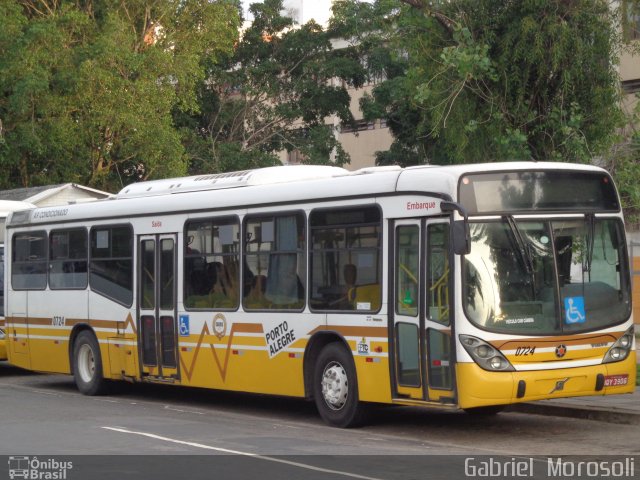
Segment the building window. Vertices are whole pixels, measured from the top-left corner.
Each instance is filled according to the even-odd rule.
[[[185,229],[184,276],[184,303],[186,308],[198,309],[235,310],[239,305],[240,291],[239,245],[240,233],[239,220],[234,216],[224,218],[200,220],[187,222]]]
[[[50,233],[49,238],[49,287],[52,289],[86,289],[88,282],[88,250],[87,231],[84,229],[70,229],[68,230],[55,230]]]
[[[313,310],[375,312],[381,308],[381,267],[380,262],[381,242],[381,219],[380,210],[374,206],[313,211],[310,217],[311,242],[310,263],[311,292],[310,305]]]
[[[621,82],[621,85],[624,93],[629,95],[630,94],[634,94],[640,92],[640,79],[632,79],[634,80],[629,80]]]
[[[129,225],[95,227],[90,230],[90,252],[89,281],[92,290],[125,306],[131,306],[133,298],[133,232]]]
[[[295,149],[288,152],[287,153],[287,164],[290,165],[299,165],[304,163],[304,155],[297,149]]]
[[[349,133],[362,131],[371,130],[375,129],[375,121],[361,120],[356,120],[353,124],[349,123],[345,123],[341,124],[341,128],[340,129],[341,133]]]

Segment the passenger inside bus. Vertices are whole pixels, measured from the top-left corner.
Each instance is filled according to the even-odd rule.
[[[343,268],[343,277],[344,283],[341,288],[342,294],[340,298],[332,302],[332,307],[341,310],[352,310],[354,307],[354,298],[357,279],[357,266],[351,263],[346,263]]]
[[[213,282],[210,293],[212,304],[213,307],[224,308],[233,308],[237,303],[238,296],[237,281],[237,274],[234,262],[230,262],[226,265],[220,262],[215,262],[206,266],[208,271],[210,271]]]
[[[270,308],[270,303],[265,296],[265,293],[267,281],[267,277],[264,275],[254,275],[250,292],[245,298],[244,307],[251,309],[259,309]]]
[[[301,308],[304,304],[304,287],[297,273],[297,254],[280,254],[271,256],[269,267],[269,272],[273,272],[267,278],[265,295],[267,300],[273,304],[273,308]]]

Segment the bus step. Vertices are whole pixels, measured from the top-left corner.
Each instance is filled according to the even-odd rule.
[[[443,409],[452,410],[457,410],[460,408],[455,404],[449,403],[445,403],[433,401],[428,401],[416,399],[402,398],[395,398],[391,400],[393,404],[401,405],[414,406],[419,406],[439,408]]]
[[[147,376],[143,376],[143,381],[151,383],[173,384],[177,383],[175,378],[167,377]]]

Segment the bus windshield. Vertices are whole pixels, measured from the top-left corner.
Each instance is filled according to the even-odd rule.
[[[545,221],[537,220],[517,220],[505,215],[501,220],[471,223],[472,252],[464,257],[463,288],[463,299],[466,315],[472,323],[486,330],[503,333],[548,335],[587,331],[618,324],[628,319],[630,314],[630,297],[623,228],[618,219],[596,219],[591,214],[581,218]]]

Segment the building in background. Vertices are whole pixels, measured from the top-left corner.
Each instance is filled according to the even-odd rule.
[[[0,201],[18,201],[27,202],[38,207],[46,207],[93,201],[107,198],[112,195],[110,193],[72,183],[63,184],[35,187],[22,188],[0,191]]]

